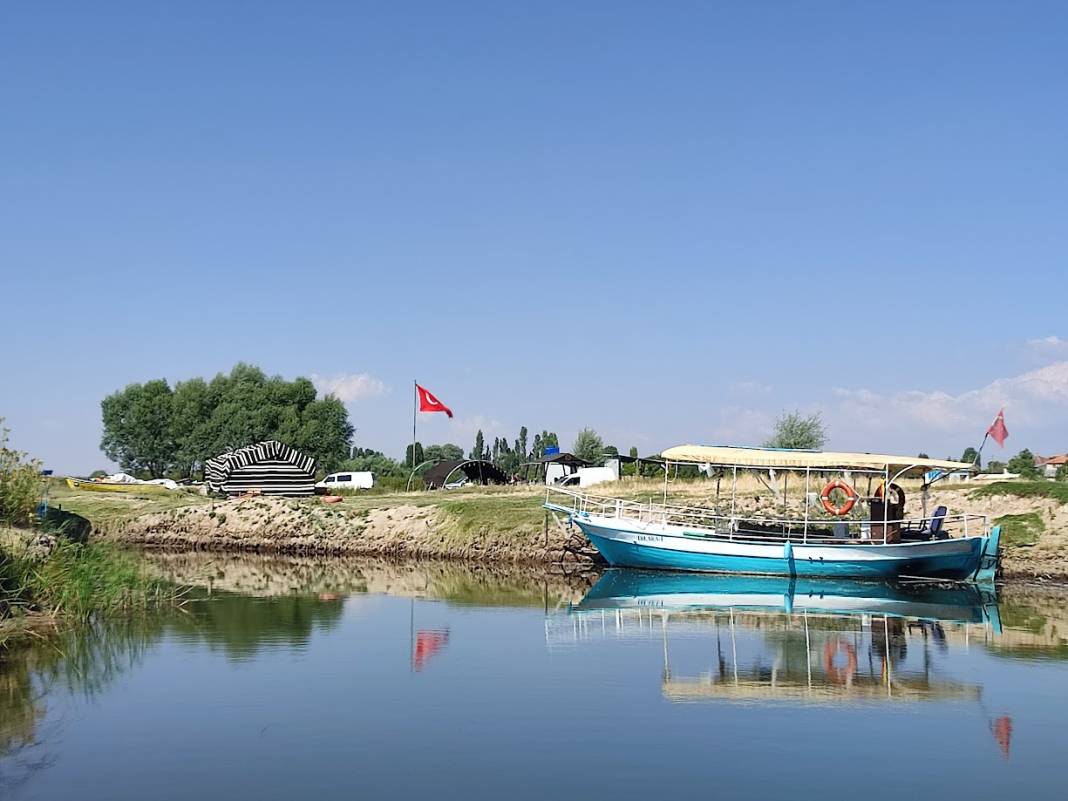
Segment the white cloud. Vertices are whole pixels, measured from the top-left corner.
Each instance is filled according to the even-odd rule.
[[[772,386],[754,381],[740,381],[729,385],[728,390],[732,393],[738,395],[765,395],[771,392]]]
[[[954,395],[944,391],[904,391],[890,395],[881,395],[866,389],[850,389],[836,388],[833,392],[837,409],[835,416],[849,418],[854,425],[863,425],[869,428],[896,428],[906,423],[943,431],[982,431],[1000,408],[1005,408],[1013,420],[1026,425],[1039,425],[1055,413],[1063,415],[1068,406],[1068,361],[1059,361],[1016,376],[997,379],[982,387]]]
[[[1047,354],[1051,352],[1057,353],[1068,352],[1068,340],[1063,339],[1055,335],[1045,337],[1027,340],[1027,344],[1030,348]]]
[[[749,407],[727,406],[716,410],[717,419],[710,429],[710,442],[716,444],[739,445],[759,445],[771,435],[774,425],[776,415],[768,411]]]
[[[354,374],[339,374],[327,377],[312,373],[311,379],[317,390],[323,394],[333,394],[345,403],[385,394],[388,390],[384,382],[366,373]]]

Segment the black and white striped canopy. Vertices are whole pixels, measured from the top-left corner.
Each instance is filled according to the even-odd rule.
[[[254,491],[267,495],[302,496],[314,494],[315,459],[277,441],[272,440],[254,444],[208,460],[205,464],[205,478],[210,490],[225,493],[232,496]]]

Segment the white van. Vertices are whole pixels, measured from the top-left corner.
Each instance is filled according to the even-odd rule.
[[[328,490],[337,489],[369,489],[373,487],[373,474],[369,472],[350,472],[331,473],[315,485],[315,487]]]

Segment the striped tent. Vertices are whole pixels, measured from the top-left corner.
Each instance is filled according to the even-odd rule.
[[[272,440],[254,444],[208,460],[205,464],[205,479],[210,490],[233,496],[251,492],[258,492],[265,495],[304,496],[314,494],[314,459],[280,442]]]

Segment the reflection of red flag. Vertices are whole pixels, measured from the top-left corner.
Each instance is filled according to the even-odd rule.
[[[445,412],[449,418],[453,417],[452,411],[447,407],[430,392],[417,384],[416,385],[419,401],[419,412]]]
[[[1004,758],[1008,759],[1009,755],[1012,731],[1013,727],[1011,718],[1008,715],[997,718],[992,725],[992,732]]]
[[[1004,411],[1002,408],[999,412],[995,420],[988,429],[987,433],[991,438],[995,440],[1000,447],[1004,447],[1004,441],[1009,435],[1004,419]]]
[[[423,630],[416,633],[413,656],[412,655],[413,666],[416,671],[421,671],[428,661],[435,655],[448,643],[449,631],[445,630]]]

